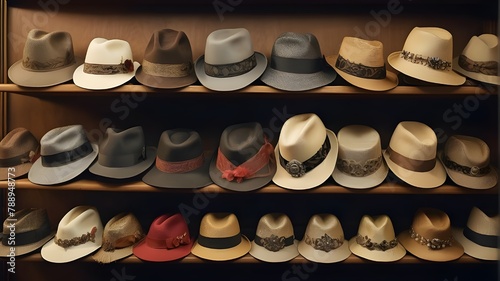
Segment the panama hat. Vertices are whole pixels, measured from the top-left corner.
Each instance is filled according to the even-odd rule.
[[[40,248],[53,237],[55,233],[50,226],[48,215],[46,210],[41,208],[30,208],[17,211],[6,219],[3,224],[3,231],[0,235],[2,241],[0,245],[0,257],[5,257],[12,256],[11,250],[14,248],[14,255],[18,256],[30,253]]]
[[[298,246],[298,242],[295,238],[293,226],[291,220],[287,215],[280,213],[270,213],[261,217],[257,226],[255,237],[251,244],[251,248],[249,252],[252,256],[259,260],[273,263],[290,261],[299,255],[297,247]]]
[[[490,165],[490,150],[487,144],[482,140],[476,137],[460,135],[454,135],[449,137],[445,144],[444,149],[439,155],[449,177],[457,184],[461,186],[473,189],[486,189],[491,188],[497,185],[498,177],[497,171]]]
[[[326,60],[344,80],[355,86],[365,89],[375,91],[384,91],[392,89],[398,85],[398,79],[396,74],[386,70],[382,42],[375,40],[368,40],[352,37],[344,37],[340,47],[339,54],[331,56],[327,56]]]
[[[286,120],[282,128],[275,151],[276,160],[278,164],[276,173],[272,179],[275,184],[288,189],[301,190],[309,189],[320,185],[328,179],[332,174],[336,163],[338,152],[338,144],[336,135],[330,130],[326,128],[320,118],[316,114],[310,113],[293,116]]]
[[[200,225],[199,235],[191,251],[194,255],[207,260],[218,261],[224,261],[233,260],[241,257],[248,253],[251,247],[251,243],[246,236],[240,233],[240,227],[237,217],[231,213],[207,213],[202,219]]]
[[[473,36],[463,50],[460,56],[456,57],[453,62],[453,69],[458,72],[468,77],[478,81],[493,84],[500,85],[500,77],[498,72],[500,59],[499,61],[498,37],[493,34],[483,34],[479,36]]]
[[[446,179],[446,172],[441,162],[437,160],[437,137],[434,131],[429,127],[423,123],[412,121],[403,121],[398,124],[391,137],[388,148],[384,151],[383,155],[389,168],[398,178],[411,185],[420,188],[433,188],[442,185]]]
[[[166,188],[198,188],[206,186],[212,183],[208,170],[210,162],[210,157],[209,153],[205,153],[202,140],[198,132],[188,129],[174,129],[164,131],[161,135],[159,141],[155,164],[152,169],[145,174],[142,180],[146,183],[152,186]]]
[[[232,91],[244,88],[259,78],[266,68],[267,62],[267,58],[261,53],[254,51],[250,34],[248,30],[244,28],[235,28],[233,29],[219,29],[209,34],[206,40],[205,53],[196,60],[195,65],[195,71],[198,78],[202,85],[209,89],[217,91]]]
[[[156,148],[150,146],[146,147],[145,142],[145,138],[143,130],[141,126],[137,126],[124,130],[119,130],[112,128],[107,129],[103,140],[99,145],[99,153],[96,162],[88,168],[91,173],[105,177],[120,179],[129,178],[137,175],[143,172],[151,166],[155,159],[156,152]]]
[[[104,227],[102,246],[91,258],[100,263],[109,263],[132,255],[132,248],[144,235],[142,228],[137,218],[131,213],[120,213],[109,220]]]
[[[464,247],[465,253],[473,257],[483,260],[500,260],[500,248],[498,243],[500,232],[500,216],[497,214],[491,217],[487,215],[477,207],[473,207],[468,218],[467,224],[465,228],[452,228],[454,238]]]
[[[384,181],[388,173],[388,168],[382,156],[380,137],[377,131],[370,127],[362,125],[350,125],[342,128],[337,135],[339,148],[337,162],[334,170],[332,176],[335,181],[343,186],[351,188],[370,188],[378,185]]]
[[[31,168],[28,174],[28,179],[33,183],[45,185],[50,185],[62,183],[71,180],[83,172],[90,166],[97,156],[98,152],[98,145],[89,141],[83,128],[82,125],[71,125],[60,127],[53,129],[48,132],[41,138],[40,143],[41,147],[40,151],[41,157],[37,159]]]
[[[72,79],[74,70],[84,61],[82,59],[74,56],[72,37],[68,32],[60,31],[48,32],[37,29],[32,29],[28,33],[23,52],[23,56],[22,60],[15,62],[8,70],[8,77],[14,83],[20,86],[33,87],[46,87],[55,85],[66,82]]]
[[[188,227],[183,217],[179,212],[175,214],[164,214],[158,217],[153,221],[145,238],[133,247],[133,251],[134,255],[143,260],[147,261],[160,262],[176,260],[183,258],[189,254],[193,245],[193,240],[190,235]]]
[[[333,69],[326,64],[322,54],[318,40],[313,34],[309,33],[304,34],[292,32],[285,32],[278,37],[273,46],[269,64],[260,79],[261,81],[270,86],[278,89],[290,91],[303,91],[324,86],[334,81],[337,75]]]
[[[258,189],[268,184],[271,180],[276,170],[276,164],[274,161],[272,144],[268,141],[260,124],[256,122],[250,122],[228,126],[222,133],[216,157],[213,158],[210,167],[210,176],[215,184],[223,188],[235,191],[249,191]]]
[[[461,85],[466,81],[464,77],[453,71],[453,38],[452,34],[443,28],[435,27],[415,27],[408,35],[402,50],[392,53],[388,57],[388,61],[391,66],[400,72],[411,77],[428,82],[447,85]]]
[[[138,69],[135,75],[137,81],[144,85],[156,88],[177,88],[187,86],[194,83],[197,79],[193,65],[193,59],[191,47],[188,37],[184,32],[170,29],[163,29],[153,33],[144,53],[144,58],[141,65]]]
[[[0,141],[0,180],[5,180],[8,178],[16,178],[27,174],[32,166],[33,162],[35,162],[39,155],[39,145],[38,141],[31,132],[24,128],[19,127],[12,130]],[[9,171],[10,171],[13,176],[9,177]]]
[[[73,80],[76,85],[82,88],[93,90],[101,90],[113,88],[124,84],[133,78],[140,63],[133,61],[132,49],[127,41],[116,39],[94,38],[90,43],[87,50],[84,63],[77,68],[73,74]]]
[[[409,252],[419,258],[426,260],[440,262],[451,261],[459,258],[464,254],[464,249],[460,243],[454,240],[452,233],[450,220],[447,214],[440,210],[432,208],[419,208],[416,213],[409,230],[404,231],[398,235],[398,239]]]
[[[342,261],[348,258],[351,254],[347,240],[345,240],[344,232],[340,222],[337,217],[331,214],[316,214],[309,219],[303,239],[298,243],[298,251],[304,258],[310,261],[320,263],[334,263]]]
[[[405,256],[406,252],[405,248],[400,244],[396,238],[393,225],[391,219],[386,215],[382,215],[374,217],[366,215],[362,217],[360,222],[357,235],[349,240],[349,247],[352,253],[358,256],[372,261],[381,262],[393,262],[401,259]]]
[[[65,263],[73,261],[88,255],[100,248],[102,244],[103,226],[98,212],[96,208],[91,206],[77,206],[72,209],[63,217],[59,223],[57,231],[54,238],[45,244],[42,248],[41,255],[44,260],[54,263]]]

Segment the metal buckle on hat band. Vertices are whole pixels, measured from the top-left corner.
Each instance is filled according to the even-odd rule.
[[[134,63],[129,59],[125,60],[125,61],[115,65],[105,64],[84,63],[83,72],[89,74],[99,75],[103,75],[124,74],[129,73],[134,71]]]
[[[149,75],[167,78],[174,78],[185,77],[192,73],[193,69],[193,62],[188,62],[177,64],[164,64],[154,63],[143,59],[142,66],[142,71]]]
[[[459,172],[460,172],[466,175],[474,177],[481,177],[489,173],[491,169],[490,168],[489,166],[481,167],[482,168],[475,166],[470,167],[466,166],[463,166],[449,159],[448,155],[444,155],[442,160],[444,165],[449,169]]]
[[[425,57],[421,55],[412,53],[408,51],[402,50],[401,53],[401,58],[412,63],[424,65],[436,70],[446,70],[451,67],[451,62],[446,61],[441,59],[438,57]]]
[[[382,163],[382,156],[367,160],[363,163],[350,159],[338,159],[336,164],[338,169],[342,172],[348,175],[355,177],[365,177],[370,175],[374,173],[381,167]]]
[[[452,246],[453,236],[448,239],[430,238],[432,239],[426,238],[420,235],[412,228],[410,228],[409,233],[410,233],[410,237],[413,239],[417,242],[428,247],[429,249],[434,250],[445,249],[443,248],[448,247]]]
[[[256,244],[268,250],[273,252],[277,252],[282,249],[286,247],[294,244],[294,237],[293,235],[288,237],[281,236],[279,237],[273,234],[271,236],[263,238],[256,235],[254,241]]]
[[[281,166],[293,177],[301,177],[321,164],[328,154],[330,152],[331,146],[328,136],[327,135],[324,142],[319,150],[311,157],[305,161],[301,162],[295,159],[288,161],[282,157],[281,153],[279,153],[279,158]]]
[[[205,62],[204,68],[206,75],[213,77],[222,78],[238,76],[246,73],[253,69],[257,65],[255,53],[250,56],[250,57],[239,62],[234,63],[217,65],[209,64]]]
[[[385,65],[378,67],[371,67],[358,63],[354,63],[346,59],[339,55],[336,61],[335,66],[340,70],[346,73],[360,78],[373,79],[386,79],[386,69]]]
[[[364,236],[359,234],[356,238],[356,243],[365,248],[366,248],[371,251],[374,250],[385,251],[396,247],[399,243],[396,238],[390,241],[383,240],[382,242],[378,243],[371,241],[371,239],[366,236]]]
[[[325,233],[324,235],[319,238],[313,238],[309,237],[306,233],[304,240],[305,244],[309,245],[315,249],[320,250],[325,252],[329,252],[338,248],[342,246],[344,242],[344,237],[340,236],[340,238],[333,238],[329,236],[329,235]]]
[[[458,61],[458,65],[467,71],[485,74],[485,75],[498,76],[498,62],[496,61],[482,61],[480,62],[469,59],[468,57],[462,54],[461,56],[460,54]]]

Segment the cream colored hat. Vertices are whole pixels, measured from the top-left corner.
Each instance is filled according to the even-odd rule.
[[[409,34],[401,51],[394,52],[388,56],[388,61],[391,66],[400,72],[411,77],[428,82],[447,85],[461,85],[466,81],[464,77],[453,71],[453,39],[452,34],[443,28],[435,27],[415,27]]]

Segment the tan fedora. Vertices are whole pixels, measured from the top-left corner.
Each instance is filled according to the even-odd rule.
[[[454,240],[452,233],[451,224],[450,220],[447,214],[440,210],[432,208],[419,208],[415,214],[410,229],[404,231],[398,235],[398,239],[409,252],[419,258],[426,260],[441,262],[454,260],[459,258],[463,255],[464,250],[461,244]]]
[[[259,260],[273,263],[290,261],[299,255],[298,248],[298,242],[295,238],[293,225],[290,219],[286,214],[278,213],[270,213],[261,217],[258,223],[254,240],[252,242],[249,254]]]
[[[357,235],[349,240],[349,247],[352,253],[360,257],[377,262],[393,262],[401,259],[405,256],[406,252],[405,248],[399,242],[395,235],[394,228],[391,219],[386,215],[382,215],[374,217],[366,215],[362,217],[359,225]]]
[[[464,77],[453,71],[453,37],[450,32],[442,28],[436,27],[414,27],[407,37],[402,50],[392,53],[388,57],[388,61],[391,66],[400,72],[411,77],[428,82],[447,85],[461,85],[466,81]]]
[[[445,142],[444,150],[439,153],[439,157],[443,164],[449,177],[457,184],[461,186],[473,189],[488,189],[497,185],[498,179],[498,175],[496,170],[490,163],[490,150],[487,144],[482,140],[476,137],[460,135],[453,135]]]
[[[460,55],[453,60],[453,69],[458,72],[468,77],[478,81],[493,84],[500,85],[499,66],[500,59],[499,58],[499,51],[498,46],[499,42],[497,36],[493,34],[484,34],[472,37]]]
[[[240,226],[236,215],[231,213],[207,213],[202,219],[200,225],[199,235],[191,251],[194,255],[207,260],[218,261],[222,261],[233,260],[241,257],[248,253],[251,247],[251,243],[246,236],[240,233]]]
[[[446,172],[441,162],[437,160],[437,137],[434,131],[429,127],[423,123],[412,121],[403,121],[398,124],[391,137],[388,148],[384,151],[383,156],[391,171],[399,178],[410,185],[421,188],[434,188],[443,184],[446,179]]]
[[[33,164],[37,159],[39,155],[39,148],[40,146],[38,141],[31,132],[24,128],[19,127],[12,130],[0,141],[0,180],[6,180],[7,178],[16,178],[24,175],[28,173]],[[9,177],[9,173],[12,175]]]
[[[339,54],[326,57],[326,61],[333,67],[339,75],[352,85],[365,89],[375,91],[384,91],[392,89],[398,85],[398,79],[396,74],[385,69],[386,68],[382,42],[375,40],[367,40],[354,37],[344,37],[340,47]]]
[[[336,216],[331,214],[316,214],[310,218],[303,238],[298,245],[298,252],[306,259],[313,262],[324,263],[334,263],[342,261],[348,258],[351,254],[348,244],[348,242],[345,238],[343,229],[340,222]]]

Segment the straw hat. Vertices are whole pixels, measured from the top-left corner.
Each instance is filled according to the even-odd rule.
[[[9,176],[9,171],[12,176],[11,178],[16,178],[27,174],[32,166],[33,162],[35,162],[39,155],[39,148],[40,146],[37,140],[30,131],[24,128],[15,128],[6,135],[0,142],[0,180],[6,180]]]

